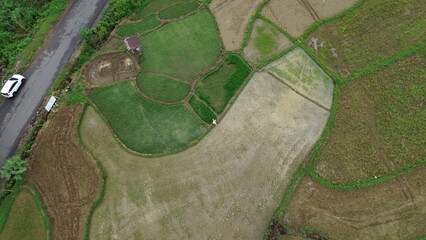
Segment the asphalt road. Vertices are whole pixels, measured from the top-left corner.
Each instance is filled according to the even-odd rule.
[[[5,99],[4,103],[0,108],[0,166],[3,166],[5,160],[16,152],[17,147],[27,125],[31,120],[35,113],[40,107],[44,97],[58,74],[66,62],[74,52],[81,41],[80,34],[80,30],[85,27],[91,27],[106,5],[109,0],[69,0],[73,2],[63,17],[60,22],[56,25],[52,36],[42,52],[38,55],[28,70],[23,74],[26,78],[26,82],[23,84],[15,97],[11,99]]]

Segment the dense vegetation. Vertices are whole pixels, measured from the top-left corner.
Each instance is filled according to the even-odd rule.
[[[58,7],[64,7],[65,4],[62,3],[63,6],[58,6],[58,4],[47,4],[53,0],[2,0],[0,6],[0,74],[6,72],[8,67],[16,60],[17,55],[31,40],[30,35],[34,33],[34,26],[38,24],[38,21],[42,18],[50,15],[57,10]],[[52,1],[56,3],[57,1]]]
[[[233,55],[231,54],[226,57],[224,62],[216,69],[212,71],[197,83],[195,90],[196,94],[205,102],[217,113],[222,113],[229,101],[234,95],[245,79],[249,76],[251,69],[243,59],[238,55]]]

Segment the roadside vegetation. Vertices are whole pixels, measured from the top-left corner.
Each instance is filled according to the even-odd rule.
[[[65,8],[67,4],[67,0],[55,0],[51,1],[47,0],[34,1],[28,0],[17,1],[11,0],[3,0],[0,6],[0,75],[4,74],[15,64],[16,60],[20,61],[21,70],[25,69],[37,52],[51,28],[61,13]]]

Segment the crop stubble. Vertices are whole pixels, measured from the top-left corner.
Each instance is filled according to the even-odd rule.
[[[94,155],[102,161],[108,173],[108,182],[103,202],[94,212],[90,235],[91,239],[122,239],[143,237],[147,239],[206,239],[210,238],[225,239],[258,239],[262,237],[263,231],[281,198],[281,194],[288,185],[292,175],[320,135],[328,117],[329,113],[294,92],[285,85],[265,73],[257,73],[249,83],[222,121],[197,145],[183,152],[173,155],[154,159],[137,157],[129,154],[120,147],[105,124],[92,108],[88,108],[83,117],[80,131],[83,142]]]
[[[238,49],[241,45],[244,37],[245,32],[252,15],[255,13],[259,5],[263,0],[213,0],[210,5],[210,8],[214,14],[216,18],[220,32],[222,38],[224,43],[225,48],[230,51]]]
[[[270,19],[294,37],[300,36],[306,29],[309,26],[318,20],[333,16],[351,6],[359,0],[288,0],[284,1],[280,0],[272,0],[262,9],[262,14]]]
[[[343,190],[331,189],[318,183],[309,177],[305,177],[301,182],[284,212],[282,217],[285,224],[298,230],[307,229],[320,232],[331,239],[409,239],[426,234],[424,223],[426,219],[426,179],[424,175],[426,171],[425,166],[413,172],[374,186],[355,190]]]

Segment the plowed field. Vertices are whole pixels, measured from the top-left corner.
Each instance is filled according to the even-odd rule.
[[[97,165],[80,146],[76,139],[76,126],[81,113],[83,109],[83,105],[76,105],[69,107],[62,107],[46,124],[43,131],[39,134],[30,165],[25,179],[30,183],[34,184],[41,195],[52,223],[52,230],[54,239],[69,240],[82,239],[84,224],[92,203],[97,197],[99,193],[101,177]]]

